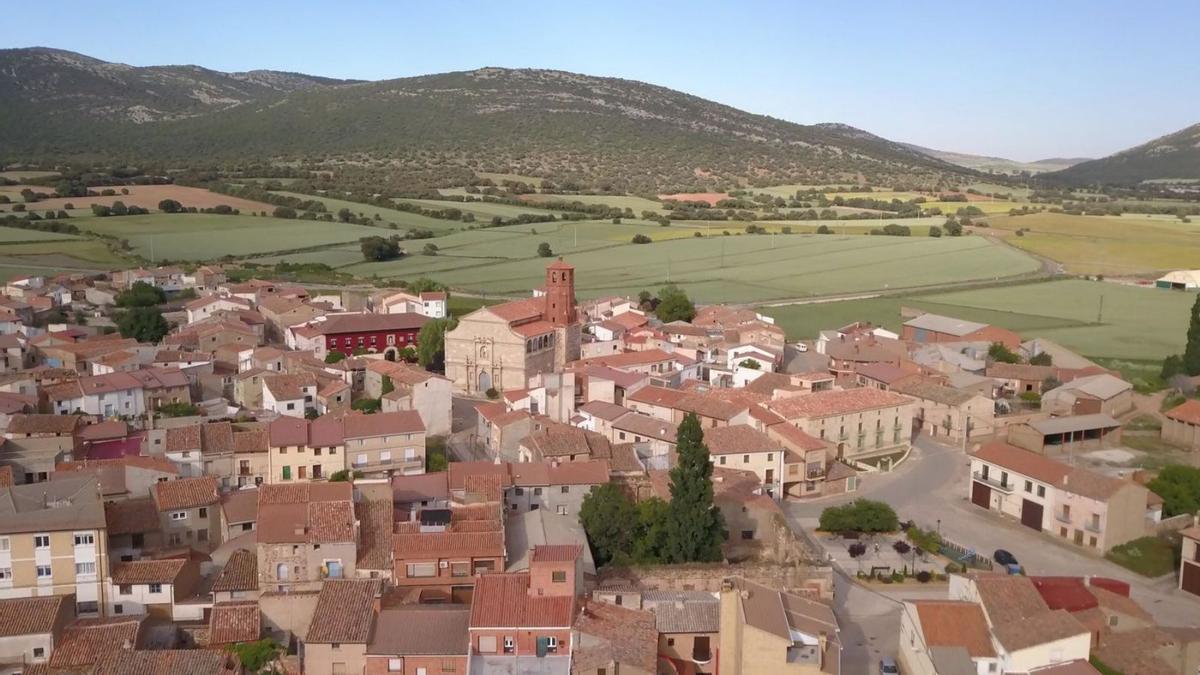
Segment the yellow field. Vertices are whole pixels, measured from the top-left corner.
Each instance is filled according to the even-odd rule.
[[[1023,204],[1017,202],[1000,200],[990,201],[957,202],[937,201],[927,201],[921,207],[925,209],[940,208],[945,215],[954,215],[959,208],[970,206],[977,207],[986,214],[1006,214],[1013,208],[1020,208]]]
[[[1200,257],[1197,252],[1200,241],[1200,224],[1182,222],[1176,219],[1124,216],[1119,217],[1075,216],[1064,214],[1039,213],[1025,216],[994,216],[987,220],[992,228],[1010,231],[1028,229],[1021,238],[1010,234],[1005,240],[1020,248],[1055,260],[1063,264],[1068,272],[1080,274],[1139,275],[1165,270],[1197,267]]]

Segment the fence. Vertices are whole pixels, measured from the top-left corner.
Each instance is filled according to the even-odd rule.
[[[985,556],[981,556],[972,550],[949,541],[943,540],[939,550],[940,554],[968,567],[973,569],[992,570],[993,566],[992,560]]]

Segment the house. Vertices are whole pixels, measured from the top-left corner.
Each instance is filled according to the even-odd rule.
[[[447,378],[427,371],[415,365],[383,360],[372,360],[367,365],[364,380],[364,391],[369,398],[381,398],[382,412],[393,412],[405,410],[416,410],[420,415],[428,435],[438,436],[450,434],[451,428],[451,396],[452,382]]]
[[[106,502],[124,500],[134,496],[148,495],[150,487],[156,483],[178,478],[178,471],[174,465],[161,457],[132,455],[109,459],[87,460],[75,462],[66,462],[56,465],[55,472],[51,474],[51,481],[85,474],[95,476],[100,484],[102,496]]]
[[[853,334],[829,341],[825,346],[825,353],[829,358],[829,372],[840,378],[854,376],[858,369],[866,365],[882,363],[898,366],[907,356],[907,349],[905,343],[899,340],[876,336],[872,334]]]
[[[998,655],[993,645],[987,618],[981,605],[973,602],[950,600],[904,601],[901,612],[900,645],[899,661],[907,673],[998,672],[999,663]]]
[[[262,408],[280,415],[303,418],[309,410],[316,411],[316,397],[319,384],[316,377],[310,373],[296,374],[266,375],[262,379]]]
[[[367,659],[367,648],[371,642],[377,618],[380,612],[379,601],[381,586],[378,580],[362,580],[341,579],[326,581],[320,588],[320,593],[304,643],[304,671],[312,673],[363,673]]]
[[[659,655],[669,660],[678,670],[692,668],[698,671],[716,671],[718,664],[715,657],[720,638],[721,605],[718,594],[702,591],[655,590],[642,592],[640,596],[641,607],[654,615],[655,629],[658,634],[657,649]]]
[[[1100,413],[1115,417],[1120,417],[1134,408],[1132,384],[1108,373],[1100,373],[1093,375],[1079,377],[1043,393],[1041,403],[1042,410],[1058,416],[1079,415]]]
[[[208,623],[208,639],[205,646],[212,648],[227,647],[235,644],[255,642],[262,637],[262,613],[258,601],[227,601],[213,603]]]
[[[258,493],[256,488],[242,488],[222,494],[221,499],[221,520],[223,528],[222,541],[228,541],[249,532],[253,532],[257,522],[257,515]]]
[[[401,673],[405,675],[419,675],[433,673],[468,673],[469,630],[470,608],[448,605],[410,605],[392,606],[381,609],[375,621],[375,627],[366,649],[365,673]]]
[[[522,512],[543,509],[555,514],[578,516],[585,496],[598,486],[609,482],[609,463],[604,459],[567,461],[535,461],[510,464],[512,487],[505,496],[506,509],[511,512]]]
[[[1092,634],[1074,615],[1065,609],[1050,609],[1030,578],[1018,575],[989,575],[968,576],[950,575],[949,599],[978,605],[982,609],[995,653],[996,671],[1004,673],[1029,673],[1039,668],[1078,661],[1088,661]],[[975,650],[979,651],[983,648],[976,645]],[[978,657],[986,662],[987,657]]]
[[[965,444],[973,438],[992,435],[995,431],[995,405],[992,399],[980,393],[956,389],[924,376],[915,375],[892,382],[888,390],[911,397],[916,400],[914,426],[917,431],[954,444]]]
[[[744,579],[730,579],[725,582],[720,592],[721,629],[718,652],[720,661],[720,672],[724,675],[747,675],[784,670],[791,673],[841,673],[841,645],[838,622],[831,608],[821,602],[762,586]]]
[[[579,550],[574,547],[538,547],[532,554],[528,573],[484,574],[478,577],[472,602],[469,629],[471,667],[479,672],[517,672],[523,663],[537,663],[540,672],[549,675],[567,675],[570,671],[573,647],[572,636],[579,579]]]
[[[479,575],[504,570],[505,548],[501,504],[491,502],[445,509],[421,509],[415,520],[396,524],[396,530],[392,537],[394,569],[392,576],[394,585],[411,600],[424,603],[439,602],[469,603]]]
[[[484,393],[493,389],[498,391],[523,388],[534,374],[563,371],[566,364],[578,360],[580,353],[582,328],[576,309],[573,267],[559,259],[546,269],[546,290],[544,295],[482,308],[461,318],[457,327],[445,334],[446,375],[451,379],[456,390],[468,393]]]
[[[638,450],[639,456],[651,462],[655,468],[668,468],[674,465],[674,459],[678,425],[635,412],[631,412],[611,423],[612,443],[617,444],[633,443]]]
[[[18,673],[22,672],[20,665],[44,664],[48,662],[67,625],[75,619],[75,603],[72,595],[55,595],[47,597],[28,597],[0,599],[0,616],[5,618],[0,624],[0,663],[7,673],[16,665]]]
[[[1121,423],[1106,413],[1089,414],[1034,420],[1025,423],[1008,426],[1008,442],[1019,447],[1039,453],[1081,451],[1108,447],[1120,443]]]
[[[281,416],[268,425],[268,440],[269,446],[267,483],[285,483],[295,480],[303,481],[327,479],[335,473],[346,469],[344,429],[342,419],[326,415],[312,420]]]
[[[1189,399],[1165,412],[1161,432],[1162,441],[1190,449],[1200,448],[1200,400]]]
[[[1185,592],[1200,596],[1200,527],[1194,526],[1181,531],[1182,544],[1179,588]]]
[[[265,591],[294,592],[318,590],[324,581],[354,577],[356,568],[358,527],[356,522],[351,483],[346,482],[302,483],[288,485],[265,485],[259,488],[257,535],[257,567],[259,574],[259,588]]]
[[[322,320],[308,324],[320,338],[315,341],[316,357],[324,359],[329,352],[336,351],[348,356],[357,351],[369,353],[382,353],[390,360],[398,360],[400,350],[406,348],[416,348],[418,334],[429,318],[417,313],[396,314],[345,313],[324,316]]]
[[[1103,553],[1116,546],[1146,535],[1158,517],[1159,503],[1145,487],[1133,481],[1115,478],[1058,461],[997,440],[982,446],[972,454],[968,496],[976,506],[1008,515],[1034,530],[1046,532],[1078,545]]]
[[[532,432],[534,425],[533,417],[527,411],[521,410],[509,411],[503,403],[476,403],[476,440],[481,443],[489,456],[507,460],[516,460],[519,455],[519,443]]]
[[[611,452],[611,442],[603,435],[570,425],[554,423],[544,423],[535,431],[519,441],[518,462],[539,462],[551,460],[569,462],[588,459],[594,457],[607,457]]]
[[[934,314],[926,313],[903,323],[900,339],[915,343],[974,342],[1000,343],[1009,349],[1015,351],[1020,347],[1021,341],[1020,336],[1014,332],[1006,329],[986,324],[962,320]]]
[[[0,461],[12,468],[14,478],[19,482],[28,484],[47,480],[57,464],[63,461],[70,461],[81,444],[75,433],[86,425],[82,416],[62,416],[43,414],[14,413],[9,418],[8,425],[4,432],[5,443],[0,444]]]
[[[0,598],[58,595],[74,595],[75,614],[86,616],[101,615],[109,566],[105,516],[96,479],[88,475],[37,484],[15,485],[0,489],[0,579]]]
[[[113,564],[112,575],[108,581],[106,614],[110,616],[146,614],[170,620],[176,616],[176,604],[185,599],[193,597],[198,589],[201,581],[198,562],[185,558],[170,558],[159,560],[140,560]]]
[[[185,305],[187,324],[191,324],[208,319],[220,312],[225,311],[232,312],[240,310],[248,310],[252,308],[251,302],[242,298],[231,296],[207,295],[192,301]]]
[[[160,526],[168,547],[186,546],[206,553],[220,545],[222,533],[221,523],[219,485],[215,477],[203,476],[156,483],[151,487],[151,495],[159,515]]]
[[[427,291],[416,293],[412,293],[404,291],[382,291],[370,299],[372,309],[377,313],[389,314],[415,313],[434,319],[445,318],[447,314],[447,307],[448,293],[441,291]]]
[[[419,413],[413,410],[400,411],[367,415],[359,414],[348,414],[342,418],[347,468],[361,472],[368,476],[390,476],[396,474],[410,475],[423,473],[425,469],[425,428]]]
[[[590,675],[604,675],[610,672],[631,675],[655,675],[658,671],[658,633],[655,626],[655,617],[651,612],[600,602],[584,601],[573,627],[571,672]]]
[[[779,492],[780,482],[784,476],[784,460],[785,450],[781,443],[771,437],[766,433],[759,431],[748,425],[732,425],[705,430],[704,443],[708,447],[711,461],[718,466],[753,472],[758,477],[768,494],[775,494]]]
[[[448,472],[442,472],[408,475],[396,475],[391,478],[392,500],[398,520],[412,520],[415,512],[423,508],[447,508],[450,503],[450,494],[448,482]]]
[[[870,388],[822,391],[773,400],[765,404],[766,409],[815,438],[836,443],[836,457],[850,461],[861,461],[907,450],[910,443],[916,402],[912,398],[893,392]]]
[[[152,496],[105,503],[104,507],[108,539],[108,553],[114,560],[131,561],[141,558],[146,551],[152,551],[164,548],[165,542],[162,532],[160,517]]]

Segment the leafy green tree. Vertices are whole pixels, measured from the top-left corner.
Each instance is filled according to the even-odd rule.
[[[652,239],[648,236],[644,234],[639,233],[634,235],[631,240],[631,243],[636,244],[647,244],[652,243]]]
[[[942,229],[936,225],[929,228],[928,237],[939,238],[942,236]]]
[[[394,391],[394,384],[391,378],[387,375],[383,375],[381,382],[381,393],[385,395]]]
[[[182,417],[195,416],[200,414],[199,408],[193,404],[180,402],[162,404],[157,410],[158,413],[168,417]]]
[[[423,248],[422,254],[428,256],[437,256],[440,250],[440,249],[436,244],[430,243],[426,243]]]
[[[674,284],[670,284],[660,289],[658,296],[659,301],[655,309],[656,316],[663,322],[683,321],[690,322],[696,315],[695,307],[684,291]]]
[[[115,302],[118,307],[151,307],[163,303],[167,297],[162,289],[143,281],[137,281],[127,290],[117,295]]]
[[[282,651],[281,646],[271,638],[267,638],[253,642],[238,643],[232,646],[232,650],[239,660],[247,673],[274,672],[274,663]]]
[[[637,503],[637,528],[631,556],[636,564],[659,564],[665,561],[664,543],[666,540],[666,530],[670,505],[660,498],[653,497]]]
[[[272,215],[277,218],[288,219],[295,219],[297,216],[295,209],[285,206],[278,206],[273,211]]]
[[[426,452],[425,469],[426,473],[436,473],[448,470],[448,456],[446,450],[446,444],[444,439],[440,437],[432,437],[427,439],[426,448]]]
[[[1174,464],[1165,466],[1155,478],[1148,483],[1148,488],[1164,499],[1163,515],[1168,517],[1188,513],[1194,514],[1200,511],[1200,468],[1183,465]]]
[[[346,355],[340,351],[332,350],[327,352],[325,359],[325,363],[330,364],[335,364],[345,359]]]
[[[989,348],[988,355],[992,360],[997,362],[1015,364],[1020,362],[1020,357],[1006,346],[999,342],[993,342]]]
[[[1166,357],[1163,362],[1161,370],[1161,378],[1167,382],[1176,376],[1186,374],[1184,368],[1182,355],[1177,354]]]
[[[833,230],[826,225],[822,224],[816,230],[816,234],[826,235],[833,234]]]
[[[597,565],[604,565],[620,557],[623,562],[633,547],[635,536],[635,527],[638,520],[638,510],[617,483],[604,483],[585,496],[580,509],[579,518],[587,535]]]
[[[422,326],[417,339],[417,362],[425,369],[438,372],[444,371],[445,363],[445,334],[457,327],[457,320],[453,318],[445,318],[431,320]]]
[[[158,209],[163,212],[168,213],[179,213],[183,208],[182,204],[176,200],[172,199],[163,199],[158,204]]]
[[[1200,375],[1200,296],[1198,296],[1192,307],[1190,321],[1187,333],[1187,340],[1182,359],[1184,370],[1188,375]]]
[[[358,479],[363,477],[362,471],[352,471],[344,469],[331,473],[329,480],[331,482],[346,482],[352,479]]]
[[[892,532],[899,528],[898,518],[894,510],[887,503],[864,499],[860,499],[848,504],[830,507],[823,510],[820,517],[820,529],[829,532]]]
[[[738,364],[742,367],[754,370],[759,370],[763,367],[760,362],[754,359],[747,359]]]
[[[156,307],[134,307],[118,315],[116,323],[122,337],[135,339],[140,342],[157,343],[169,332],[170,328],[162,314]]]
[[[337,217],[340,222],[347,223],[351,221],[354,217],[352,212],[347,208],[341,208],[337,213]]]
[[[544,258],[553,256],[553,252],[549,243],[545,242],[541,242],[537,248],[537,255]]]
[[[1053,360],[1051,355],[1047,352],[1041,352],[1029,358],[1029,364],[1041,366],[1049,366],[1053,365]]]
[[[401,256],[401,251],[398,239],[394,237],[388,238],[377,236],[368,236],[360,239],[360,249],[365,260],[377,262],[395,259]]]
[[[688,413],[678,427],[676,448],[678,460],[676,465],[670,472],[670,499],[665,526],[663,549],[665,561],[672,563],[699,562],[714,562],[722,559],[721,547],[727,533],[722,515],[714,504],[714,491],[711,478],[713,470],[708,449],[703,441],[703,432],[695,413]]]

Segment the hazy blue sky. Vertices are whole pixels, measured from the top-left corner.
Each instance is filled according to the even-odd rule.
[[[0,47],[51,46],[136,65],[193,63],[220,70],[281,69],[329,76],[380,79],[489,66],[553,68],[640,80],[671,87],[751,111],[802,123],[844,122],[896,140],[945,149],[1029,160],[1053,156],[1100,156],[1200,121],[1200,55],[1195,48],[1200,2],[1066,1],[965,3],[943,2],[671,2],[608,0],[600,2],[326,2],[156,2],[110,4],[9,2]]]

